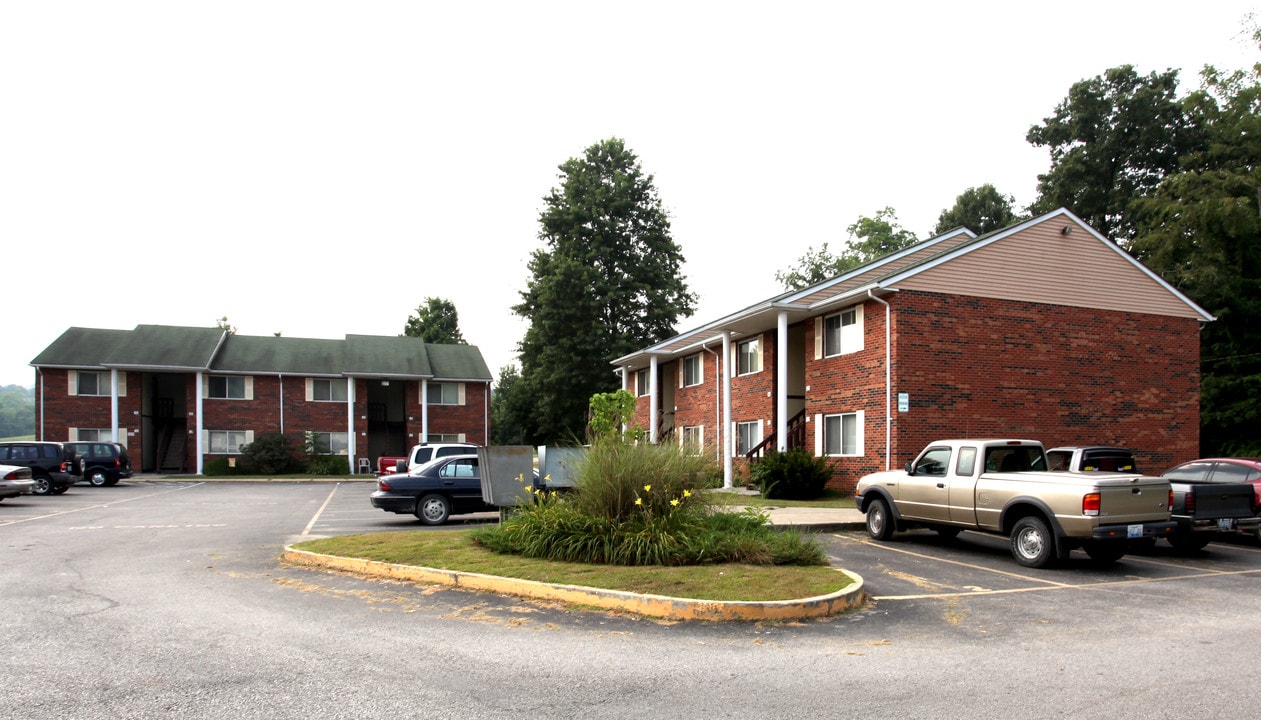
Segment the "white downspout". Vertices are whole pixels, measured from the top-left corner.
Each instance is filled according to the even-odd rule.
[[[778,386],[776,401],[776,448],[781,453],[787,451],[787,416],[788,398],[787,394],[788,378],[788,315],[786,311],[780,311],[777,316],[776,382]]]
[[[281,434],[284,435],[284,423],[285,419],[284,406],[284,396],[283,375],[278,373],[279,389],[279,429]]]
[[[118,400],[119,396],[118,391],[118,370],[115,368],[111,368],[111,430],[111,441],[116,443],[119,442],[119,413]]]
[[[422,420],[421,436],[417,443],[424,443],[428,442],[429,425],[428,421],[427,378],[422,378],[420,385]]]
[[[731,331],[724,331],[722,335],[723,345],[722,372],[721,376],[723,388],[723,435],[724,471],[723,487],[730,490],[733,486],[732,400],[730,369],[731,349]]]
[[[357,439],[357,435],[355,431],[354,413],[355,393],[356,387],[354,378],[347,378],[347,411],[348,433],[348,469],[351,474],[356,473]]]
[[[204,373],[198,372],[195,376],[195,412],[196,416],[195,427],[196,475],[202,475],[204,469],[203,465],[204,457],[203,437],[204,433],[203,424],[203,404],[204,382]],[[181,438],[181,442],[185,442],[187,438]]]
[[[41,368],[36,368],[37,374],[37,384],[39,388],[39,428],[38,439],[42,441],[45,440],[45,415],[46,411],[45,404],[45,377]]]
[[[650,357],[650,371],[649,375],[650,397],[650,426],[649,439],[650,443],[655,444],[658,442],[658,414],[660,410],[658,398],[658,357],[654,355]]]
[[[891,314],[891,307],[889,303],[874,295],[870,289],[867,291],[868,297],[878,302],[884,306],[885,312],[885,405],[886,417],[885,440],[886,470],[891,469],[891,429],[892,425],[891,360],[891,330],[890,326]]]

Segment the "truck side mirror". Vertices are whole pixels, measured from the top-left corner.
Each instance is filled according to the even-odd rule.
[[[914,461],[912,460],[906,462],[905,468],[905,472],[909,475],[914,475]]]

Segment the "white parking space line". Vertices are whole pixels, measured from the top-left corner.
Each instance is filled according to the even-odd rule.
[[[1156,578],[1137,578],[1129,576],[1123,579],[1076,584],[1052,581],[974,564],[940,558],[867,540],[837,534],[837,538],[930,561],[984,571],[1007,577],[1042,584],[1038,586],[993,590],[972,587],[968,591],[879,596],[872,596],[873,600],[879,601],[969,597],[1055,590],[1094,590],[1122,586],[1237,575],[1261,575],[1261,568],[1229,571],[1213,570],[1198,570],[1192,573]],[[1128,555],[1127,559],[1175,569],[1186,569],[1181,566]]]
[[[311,530],[319,519],[321,515],[329,505],[341,484],[339,483],[333,487],[333,488],[323,503],[300,534],[300,536],[308,536]]]
[[[0,527],[28,522],[94,509],[150,498],[199,486],[205,483],[200,482],[171,488],[165,488],[159,491],[143,495],[111,500],[91,505],[30,517],[0,522]]]

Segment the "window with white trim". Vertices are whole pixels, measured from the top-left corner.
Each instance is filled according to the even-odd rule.
[[[647,396],[650,391],[650,386],[649,382],[650,378],[650,370],[641,370],[636,373],[636,396]]]
[[[109,389],[109,380],[105,373],[100,372],[82,371],[77,371],[76,394],[82,396],[107,396],[110,394]]]
[[[822,417],[823,446],[823,455],[836,456],[861,456],[863,452],[863,433],[862,420],[863,412],[859,412],[828,415]]]
[[[693,455],[698,455],[702,452],[704,445],[704,439],[703,426],[682,426],[680,436],[680,443],[686,453]]]
[[[862,310],[861,306],[853,306],[833,315],[827,316],[823,319],[824,357],[831,357],[863,350]]]
[[[684,358],[683,363],[683,385],[687,387],[699,385],[703,382],[703,357],[700,353]]]
[[[306,436],[311,450],[314,454],[323,455],[348,455],[349,437],[348,432],[307,432]]]
[[[348,400],[347,379],[328,379],[312,378],[312,401],[343,402]]]
[[[760,372],[762,368],[762,358],[759,337],[744,341],[737,344],[737,374],[742,375]]]
[[[758,446],[762,441],[762,423],[759,421],[750,421],[736,423],[737,454],[743,454]]]
[[[70,437],[70,441],[97,442],[108,442],[112,441],[112,431],[108,429],[78,428],[71,428]]]
[[[247,444],[247,431],[227,431],[207,430],[209,454],[239,454],[243,446]]]
[[[242,376],[210,376],[208,380],[208,397],[212,399],[246,399],[246,378]]]
[[[431,405],[459,405],[459,383],[443,383],[429,382],[427,385],[427,403]]]

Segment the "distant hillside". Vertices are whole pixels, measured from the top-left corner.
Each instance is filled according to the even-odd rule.
[[[34,433],[35,415],[34,389],[15,385],[7,385],[0,389],[0,438],[4,438],[20,436],[29,436]]]

